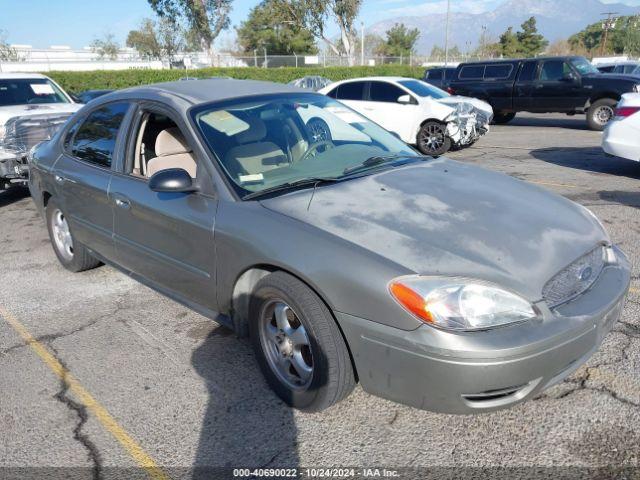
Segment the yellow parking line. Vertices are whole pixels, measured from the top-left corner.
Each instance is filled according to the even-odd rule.
[[[44,345],[34,338],[24,326],[7,310],[0,306],[0,314],[33,350],[55,375],[65,382],[69,389],[78,399],[116,439],[138,464],[155,480],[169,480],[170,478],[143,449],[110,414],[48,350]]]
[[[542,185],[571,188],[579,188],[578,186],[574,185],[558,183],[544,182],[540,181],[526,180],[530,183]]]

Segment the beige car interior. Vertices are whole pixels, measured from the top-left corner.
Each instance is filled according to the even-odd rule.
[[[159,171],[172,168],[181,168],[188,172],[192,178],[196,178],[197,166],[195,157],[185,138],[172,120],[162,114],[148,113],[143,117],[136,143],[136,150],[132,172],[133,175],[148,178]]]

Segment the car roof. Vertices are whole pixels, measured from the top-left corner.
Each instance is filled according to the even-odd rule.
[[[553,60],[584,58],[580,56],[574,55],[567,56],[543,56],[528,58],[522,58],[500,59],[480,60],[469,62],[464,62],[459,64],[459,67],[462,66],[479,64],[480,65],[498,63],[496,64],[505,63],[511,63],[525,61]]]
[[[0,73],[0,80],[5,79],[45,79],[49,78],[44,75],[36,73]]]
[[[421,81],[418,79],[408,77],[392,76],[372,76],[370,77],[363,77],[346,79],[335,83],[345,83],[355,81],[387,81],[396,82],[410,80]]]
[[[169,94],[180,98],[194,104],[206,103],[214,101],[219,101],[246,96],[254,96],[264,94],[289,93],[310,93],[302,89],[284,84],[263,81],[230,79],[225,77],[209,79],[167,82],[129,88],[108,94],[100,98],[108,98],[112,100],[119,97],[132,98],[139,94],[146,96],[159,97]]]

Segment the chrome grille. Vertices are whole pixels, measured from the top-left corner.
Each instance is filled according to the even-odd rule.
[[[597,279],[605,265],[605,246],[598,246],[597,248],[579,258],[566,267],[549,280],[545,285],[543,289],[543,297],[551,309],[572,299],[589,289]]]
[[[3,142],[7,148],[25,154],[35,145],[42,141],[50,139],[53,135],[67,120],[71,114],[57,114],[53,115],[40,115],[21,117],[16,117],[9,120],[6,125],[7,131]]]

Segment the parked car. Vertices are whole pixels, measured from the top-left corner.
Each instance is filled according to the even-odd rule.
[[[616,110],[614,118],[607,126],[604,132],[602,143],[602,148],[607,154],[635,161],[640,161],[640,94],[624,94]]]
[[[614,114],[615,107],[622,94],[640,91],[640,79],[624,75],[602,75],[586,58],[574,56],[570,57],[550,57],[465,63],[460,64],[449,86],[457,94],[471,96],[485,100],[490,103],[495,112],[494,123],[506,123],[512,120],[518,112],[561,112],[569,114],[586,113],[588,127],[593,130],[602,130]]]
[[[435,68],[427,68],[424,75],[423,80],[428,83],[436,87],[446,91],[449,86],[450,81],[455,73],[457,67],[437,67]]]
[[[55,254],[65,268],[77,272],[108,263],[143,283],[244,335],[249,334],[261,369],[272,388],[288,404],[307,411],[322,410],[349,395],[357,380],[367,392],[420,408],[453,413],[474,413],[504,408],[533,397],[571,373],[591,356],[618,319],[630,281],[630,264],[589,210],[560,196],[508,176],[447,159],[421,156],[393,135],[331,97],[280,84],[234,80],[203,80],[196,82],[174,82],[127,89],[98,98],[81,109],[55,137],[32,151],[30,188],[35,205],[44,216]],[[315,124],[325,124],[327,136],[317,137]]]
[[[334,83],[319,91],[330,97],[337,99],[397,135],[408,144],[414,145],[423,153],[429,155],[442,155],[452,147],[457,148],[471,145],[488,131],[493,112],[487,103],[476,99],[460,97],[453,97],[447,93],[422,81],[410,78],[396,77],[370,77],[352,79]]]
[[[27,155],[30,149],[41,141],[49,139],[71,114],[80,108],[63,89],[52,80],[40,74],[0,73],[0,191],[13,186],[22,185],[26,186],[28,174]]]
[[[311,75],[295,79],[289,82],[289,86],[290,85],[305,89],[305,90],[318,91],[323,88],[332,83],[332,81],[328,78],[316,75]]]
[[[100,90],[87,90],[74,95],[74,100],[80,103],[85,104],[92,100],[101,96],[112,92],[114,90],[106,89]]]
[[[635,75],[640,74],[640,62],[635,62],[625,61],[627,62],[622,62],[606,64],[600,64],[596,65],[597,69],[602,73],[625,74],[630,74]]]

